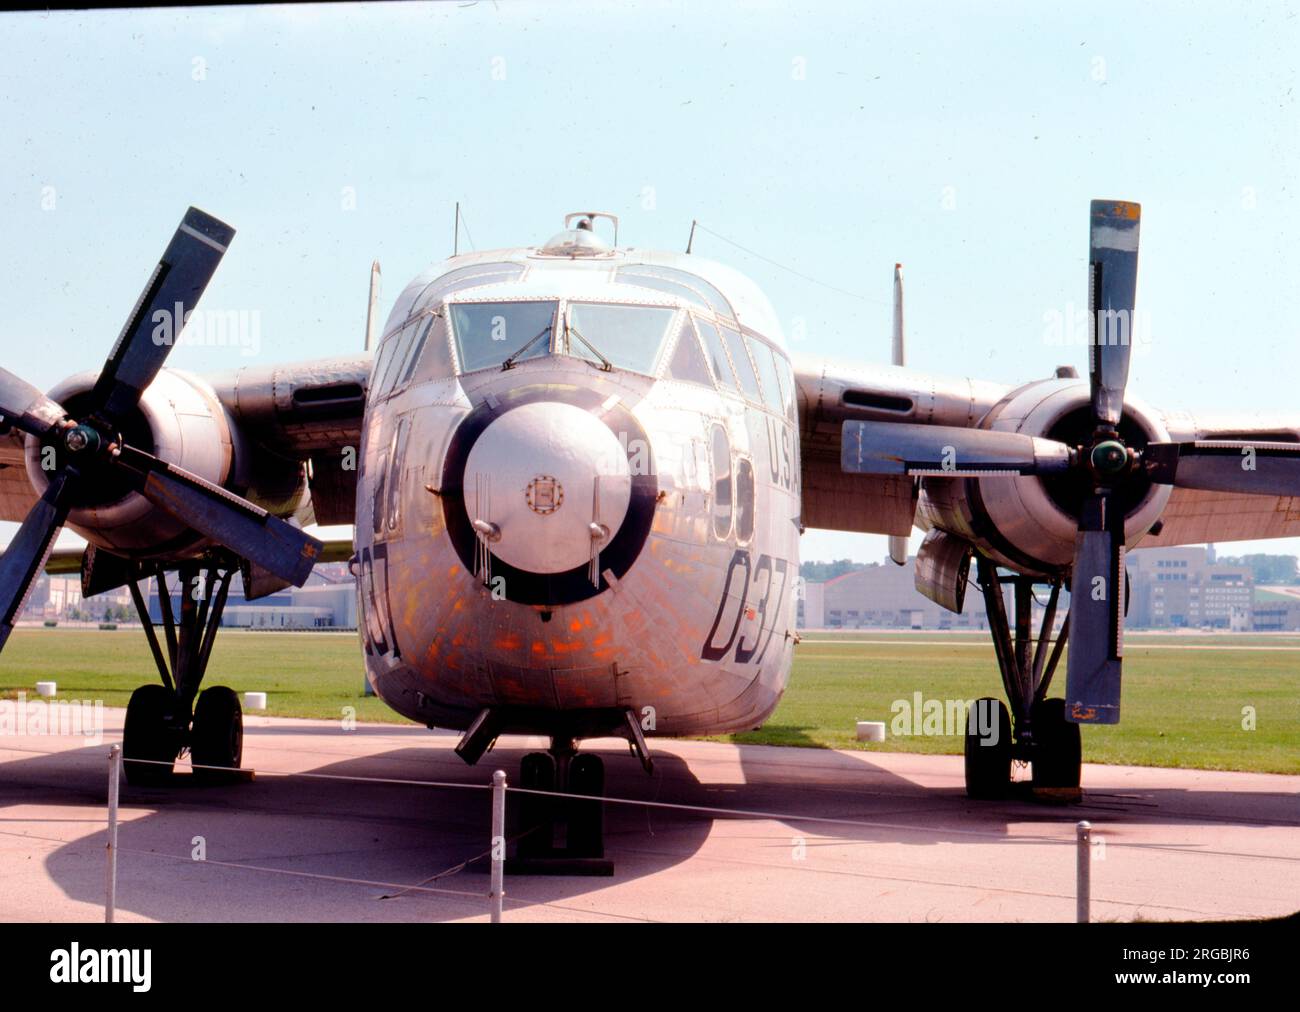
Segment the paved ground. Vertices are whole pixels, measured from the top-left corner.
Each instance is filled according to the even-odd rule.
[[[1248,918],[1300,910],[1300,777],[1098,766],[1085,767],[1086,802],[1064,808],[1019,801],[979,805],[964,798],[960,758],[683,742],[658,742],[656,775],[648,779],[620,741],[589,744],[606,756],[609,795],[772,814],[729,817],[610,804],[606,846],[617,867],[614,879],[508,877],[506,920],[1071,920],[1074,916],[1074,823],[1086,817],[1101,838],[1093,868],[1094,919]],[[427,881],[488,848],[488,795],[484,791],[272,775],[300,773],[486,784],[497,766],[514,776],[520,756],[535,743],[511,738],[471,770],[452,754],[455,737],[414,727],[364,725],[350,732],[328,722],[249,717],[244,761],[261,772],[253,783],[224,787],[196,787],[184,773],[170,790],[123,789],[118,920],[452,920],[485,918],[488,876],[472,869]],[[108,710],[104,743],[90,747],[74,736],[0,736],[0,920],[97,920],[103,917],[107,751],[120,736],[122,710]],[[402,892],[400,887],[423,882],[444,892]],[[208,860],[191,859],[199,836]],[[805,822],[792,816],[812,816],[844,822]]]

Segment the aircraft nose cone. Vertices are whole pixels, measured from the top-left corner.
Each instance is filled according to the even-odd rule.
[[[520,406],[494,419],[478,437],[466,461],[464,476],[464,503],[469,522],[490,539],[492,554],[513,567],[535,573],[558,574],[588,563],[594,548],[604,548],[618,531],[628,511],[632,483],[626,450],[608,426],[589,412],[567,403],[543,401]]]

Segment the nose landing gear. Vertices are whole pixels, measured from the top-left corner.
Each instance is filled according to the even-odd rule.
[[[604,791],[604,764],[600,756],[590,753],[578,755],[573,739],[556,737],[547,752],[531,752],[521,761],[520,786],[524,791],[553,792],[583,797],[560,797],[544,793],[521,793],[514,810],[517,814],[514,835],[517,839],[516,857],[507,861],[507,874],[613,876],[613,863],[604,857],[604,815],[602,798]]]

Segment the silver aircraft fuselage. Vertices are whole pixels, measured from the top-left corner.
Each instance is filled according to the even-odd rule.
[[[777,320],[762,293],[742,275],[698,257],[608,248],[576,229],[540,249],[509,249],[452,258],[415,279],[396,302],[376,353],[359,455],[355,540],[359,611],[368,681],[397,712],[431,726],[464,729],[489,708],[505,730],[579,737],[617,732],[631,709],[647,735],[722,733],[758,727],[774,710],[788,679],[794,641],[800,523],[799,438],[793,377]]]

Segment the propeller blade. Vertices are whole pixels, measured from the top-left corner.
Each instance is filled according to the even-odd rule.
[[[198,303],[236,231],[231,226],[191,206],[184,217],[130,315],[96,383],[92,401],[97,415],[113,423],[129,413],[162,367],[191,312]],[[165,325],[167,340],[155,341],[155,329]],[[161,313],[168,314],[160,321],[156,316]]]
[[[1131,354],[1133,312],[1135,300],[1140,218],[1140,204],[1125,201],[1095,200],[1091,203],[1089,310],[1091,332],[1089,374],[1093,415],[1096,426],[1116,429],[1121,419]]]
[[[44,395],[41,391],[4,368],[0,368],[0,424],[14,427],[38,437],[42,436],[67,416],[61,406]]]
[[[1068,446],[1054,441],[1015,433],[957,427],[853,421],[843,423],[841,449],[841,468],[846,473],[948,477],[1038,475],[1060,473],[1070,469],[1071,451]]]
[[[0,648],[2,648],[27,601],[32,587],[43,568],[68,511],[63,501],[71,476],[66,470],[55,474],[42,498],[34,504],[7,548],[0,557]]]
[[[1151,443],[1144,452],[1143,459],[1148,475],[1153,482],[1191,489],[1264,495],[1300,496],[1300,444],[1268,442],[1228,441],[1196,441],[1180,443]]]
[[[1109,510],[1108,495],[1097,494],[1085,504],[1076,541],[1071,587],[1066,697],[1066,715],[1074,723],[1115,723],[1119,722],[1125,597],[1123,510]]]
[[[203,534],[265,570],[297,587],[304,584],[323,548],[322,543],[299,529],[238,496],[191,473],[131,447],[123,447],[117,461],[139,476],[138,489],[147,499]]]

